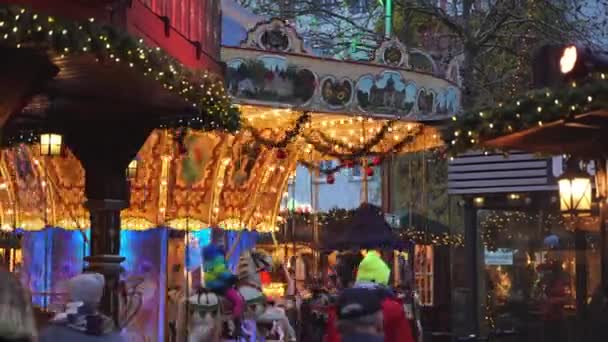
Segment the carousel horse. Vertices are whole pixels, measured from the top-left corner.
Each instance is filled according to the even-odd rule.
[[[219,296],[212,292],[202,288],[194,295],[180,303],[178,314],[177,329],[177,341],[198,342],[220,342],[222,323],[221,301]]]
[[[244,331],[251,339],[254,335],[259,336],[263,336],[269,333],[273,327],[278,327],[279,335],[283,336],[287,335],[289,340],[295,340],[295,332],[291,326],[285,312],[271,306],[266,306],[266,298],[262,290],[260,272],[265,271],[270,271],[272,268],[272,256],[257,250],[253,249],[242,254],[237,265],[237,272],[239,279],[237,287],[239,292],[243,297],[246,303],[246,308],[244,314]],[[255,325],[255,335],[253,330]]]

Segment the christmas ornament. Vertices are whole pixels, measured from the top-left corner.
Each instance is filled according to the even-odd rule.
[[[381,164],[382,162],[382,158],[378,156],[377,156],[372,159],[372,164],[375,166],[377,166]]]
[[[367,167],[365,170],[367,176],[370,177],[374,176],[374,169],[371,167]]]
[[[335,182],[335,178],[333,174],[328,174],[326,178],[327,184],[334,184]]]

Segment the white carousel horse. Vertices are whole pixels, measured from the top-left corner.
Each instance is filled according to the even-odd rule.
[[[183,300],[180,304],[179,308],[177,326],[177,341],[184,342],[221,342],[222,317],[220,297],[213,293],[201,288],[198,293],[190,297],[187,301]]]
[[[295,332],[291,326],[285,312],[277,308],[270,307],[266,305],[266,298],[262,290],[262,286],[260,276],[260,271],[270,271],[272,267],[272,257],[265,253],[253,249],[242,254],[237,265],[237,272],[239,280],[238,292],[243,296],[246,303],[246,307],[244,315],[244,332],[251,337],[254,335],[252,329],[253,325],[251,321],[255,322],[256,330],[255,335],[262,336],[268,333],[267,329],[260,329],[264,326],[278,327],[279,335],[287,335],[289,341],[295,340]]]

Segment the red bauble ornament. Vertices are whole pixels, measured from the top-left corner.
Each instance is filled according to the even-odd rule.
[[[334,184],[335,180],[335,178],[333,174],[328,174],[326,178],[327,185],[328,184]]]
[[[377,156],[372,159],[372,164],[376,166],[380,165],[382,162],[382,158],[378,156]]]
[[[277,159],[281,159],[281,160],[286,158],[287,156],[287,154],[285,150],[283,149],[279,149],[276,154]]]
[[[365,170],[366,174],[368,177],[372,177],[374,174],[374,169],[371,167],[367,167]]]
[[[343,162],[342,160],[342,165],[344,165],[344,167],[348,168],[352,168],[354,164],[353,164],[352,160],[344,160]]]

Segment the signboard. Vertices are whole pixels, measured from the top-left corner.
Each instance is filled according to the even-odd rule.
[[[484,258],[486,266],[487,265],[501,266],[508,265],[513,265],[513,255],[514,253],[512,249],[499,249],[496,251],[489,251],[485,248]]]

